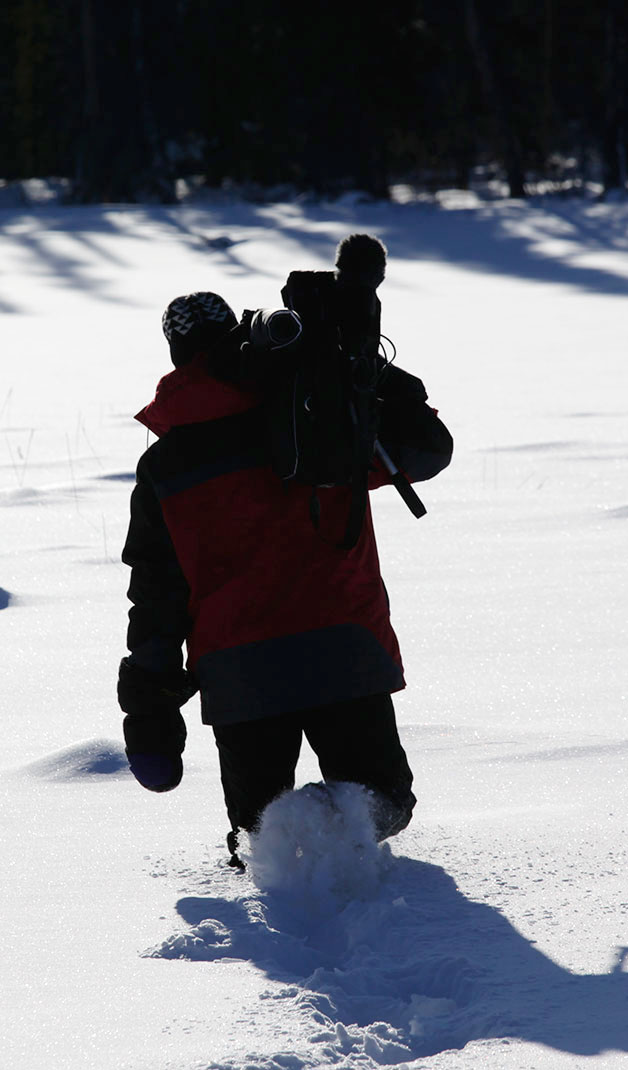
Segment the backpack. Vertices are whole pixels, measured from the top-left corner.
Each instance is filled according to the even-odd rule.
[[[265,409],[272,467],[286,485],[294,483],[311,486],[310,515],[314,528],[319,529],[321,510],[318,488],[344,486],[351,488],[344,534],[337,547],[349,551],[358,543],[367,509],[369,476],[376,456],[385,464],[393,482],[416,517],[426,513],[423,504],[378,441],[380,401],[377,392],[389,364],[379,355],[381,305],[374,289],[384,277],[385,249],[378,240],[367,235],[353,235],[340,244],[336,271],[292,271],[281,293],[285,310],[259,310],[250,321],[250,340],[253,347],[275,350],[278,371],[269,378]]]

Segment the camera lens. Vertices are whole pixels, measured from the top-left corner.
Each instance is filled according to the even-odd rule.
[[[287,309],[261,309],[256,312],[251,322],[250,336],[252,344],[257,347],[274,349],[286,347],[296,341],[300,335],[302,330],[301,322],[297,314]]]

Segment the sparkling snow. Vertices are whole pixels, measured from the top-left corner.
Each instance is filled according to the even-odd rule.
[[[10,207],[0,210],[2,350],[0,394],[0,625],[3,654],[1,788],[3,801],[2,1018],[0,1065],[8,1070],[370,1070],[387,1065],[414,1070],[571,1070],[625,1067],[628,1056],[628,745],[626,664],[628,206],[579,200],[485,201],[453,192],[435,203],[246,205],[226,198],[175,207]],[[410,685],[396,700],[401,732],[414,769],[419,803],[411,826],[388,845],[375,845],[361,791],[341,791],[334,820],[321,823],[321,802],[307,788],[275,803],[257,840],[243,846],[250,865],[244,876],[227,867],[226,823],[211,733],[201,725],[196,699],[186,709],[189,732],[184,783],[168,796],[142,792],[126,770],[115,693],[116,665],[125,648],[127,570],[119,563],[136,463],[147,435],[132,419],[170,366],[159,317],[170,298],[197,288],[219,291],[235,309],[277,305],[286,273],[293,268],[330,268],[337,240],[358,229],[377,233],[389,247],[389,274],[381,289],[384,332],[397,343],[399,364],[420,375],[457,443],[452,467],[421,490],[429,515],[417,523],[392,489],[373,496],[382,563]],[[300,786],[319,779],[309,751],[299,766]]]

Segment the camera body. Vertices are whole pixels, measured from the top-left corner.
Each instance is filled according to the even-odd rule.
[[[369,235],[352,235],[339,245],[334,271],[292,271],[281,292],[284,309],[260,309],[244,314],[242,325],[248,336],[241,346],[241,358],[251,363],[262,354],[270,354],[270,360],[257,362],[265,368],[264,410],[272,469],[284,483],[310,486],[310,514],[314,528],[320,528],[322,512],[319,490],[346,486],[348,507],[344,534],[337,532],[332,537],[338,549],[350,551],[360,538],[367,509],[369,476],[376,454],[391,474],[393,482],[417,517],[426,511],[378,441],[380,407],[379,388],[388,361],[379,357],[381,304],[375,290],[385,276],[386,251],[381,242]]]

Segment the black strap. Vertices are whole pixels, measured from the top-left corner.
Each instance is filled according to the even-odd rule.
[[[321,504],[318,496],[317,487],[313,487],[310,499],[310,519],[315,530],[318,531],[320,526],[321,510]]]
[[[368,446],[364,438],[364,432],[368,425],[368,400],[365,394],[358,394],[351,404],[351,414],[353,429],[353,467],[351,483],[351,499],[344,536],[339,545],[339,549],[352,550],[359,540],[365,517],[368,498],[369,463],[370,458],[367,456]]]

